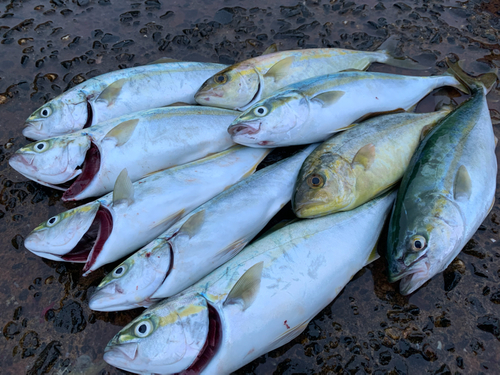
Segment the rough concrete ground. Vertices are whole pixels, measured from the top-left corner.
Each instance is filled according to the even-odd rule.
[[[102,361],[103,350],[110,337],[140,312],[100,313],[88,309],[88,298],[105,273],[113,269],[111,265],[94,273],[88,278],[81,277],[81,266],[44,260],[33,255],[23,247],[23,238],[40,222],[75,205],[61,203],[59,193],[28,181],[8,166],[8,158],[15,150],[28,143],[21,133],[24,120],[43,103],[84,80],[109,71],[150,62],[164,56],[186,60],[231,63],[258,55],[274,42],[281,50],[320,47],[339,47],[374,51],[390,34],[400,37],[400,52],[434,68],[428,71],[404,71],[374,64],[372,70],[421,75],[442,72],[444,57],[454,53],[462,60],[467,71],[477,75],[499,64],[500,5],[494,1],[348,1],[307,0],[255,1],[79,0],[1,0],[0,5],[0,215],[2,267],[0,273],[0,323],[4,330],[0,345],[3,374],[123,374]],[[402,297],[386,279],[383,260],[379,260],[359,273],[332,304],[325,308],[310,324],[304,333],[288,344],[256,360],[237,372],[243,374],[351,373],[392,374],[500,374],[500,258],[499,239],[500,211],[498,203],[473,238],[451,266],[410,297]],[[418,110],[432,110],[435,103],[453,91],[441,90],[428,97]],[[499,92],[497,88],[487,96],[494,121],[500,112]],[[286,151],[271,155],[271,161],[286,155]],[[291,216],[286,209],[279,217]]]

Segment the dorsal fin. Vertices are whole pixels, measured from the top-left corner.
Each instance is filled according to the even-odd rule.
[[[116,140],[116,146],[118,147],[123,145],[129,140],[133,133],[140,119],[133,119],[121,123],[116,126],[106,134],[106,136],[102,139],[110,139],[112,138]]]
[[[281,60],[275,64],[268,70],[264,76],[264,78],[273,78],[275,82],[276,82],[285,77],[289,75],[289,69],[295,58],[294,56],[290,56]]]
[[[127,169],[125,167],[120,173],[116,180],[113,191],[113,203],[114,205],[118,204],[122,202],[127,202],[127,205],[129,205],[133,202],[134,194],[134,188],[132,183],[128,175]]]
[[[260,288],[261,279],[264,261],[261,261],[250,268],[245,272],[232,288],[223,304],[225,306],[232,304],[239,304],[242,306],[242,310],[245,311],[254,301]]]
[[[96,100],[96,102],[99,101],[103,101],[107,102],[108,107],[112,105],[116,100],[122,89],[124,84],[126,83],[128,79],[126,78],[122,78],[112,83],[107,87],[103,90]]]
[[[263,55],[265,55],[273,53],[278,52],[278,48],[276,43],[272,43],[262,54]]]
[[[180,234],[185,234],[191,238],[198,232],[202,225],[205,219],[205,210],[201,210],[196,213],[188,218],[180,228],[178,232]]]
[[[458,170],[455,177],[454,188],[454,192],[453,192],[455,201],[456,200],[469,199],[471,194],[472,184],[469,173],[464,165],[461,165]]]
[[[182,62],[182,60],[175,59],[166,57],[163,57],[147,64],[145,65],[161,64],[165,63]]]
[[[317,102],[322,105],[323,108],[327,107],[333,104],[339,100],[346,93],[343,91],[328,91],[323,93],[322,93],[315,96],[311,98],[312,103],[313,102]]]
[[[373,163],[375,158],[376,151],[374,145],[370,143],[360,148],[354,157],[352,162],[353,166],[356,163],[360,164],[365,168],[363,169],[368,170]]]

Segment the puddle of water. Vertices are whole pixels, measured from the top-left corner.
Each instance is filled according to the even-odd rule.
[[[369,0],[360,1],[282,0],[279,5],[261,0],[249,4],[234,0],[220,2],[180,1],[53,0],[49,2],[3,2],[0,6],[0,110],[2,114],[0,133],[0,223],[3,235],[0,239],[3,266],[0,278],[1,324],[3,331],[0,347],[3,360],[2,374],[66,374],[71,373],[124,374],[102,362],[102,350],[113,334],[141,312],[99,313],[88,309],[88,298],[111,265],[85,278],[81,277],[81,266],[47,261],[33,255],[23,247],[23,239],[39,222],[74,205],[61,203],[59,193],[30,182],[9,168],[7,160],[14,151],[28,142],[21,135],[23,122],[33,110],[65,90],[91,77],[113,70],[150,62],[164,56],[187,60],[231,63],[259,54],[272,43],[278,43],[281,50],[313,47],[340,47],[373,50],[389,35],[398,35],[402,41],[400,53],[435,67],[428,72],[403,71],[376,64],[371,70],[412,74],[443,73],[442,62],[448,54],[457,54],[471,74],[487,71],[488,64],[499,66],[499,9],[496,3],[441,1],[430,3],[425,1],[397,2]],[[315,318],[303,334],[285,346],[267,354],[239,370],[237,374],[300,373],[411,373],[413,369],[436,374],[457,373],[500,373],[500,311],[500,255],[499,242],[500,208],[497,204],[466,248],[451,266],[410,297],[401,297],[395,286],[386,282],[384,262],[379,260],[360,273],[344,290],[338,298]],[[419,112],[431,110],[436,103],[454,93],[443,89],[426,98],[418,107]],[[500,110],[499,92],[496,88],[488,96],[489,107],[497,117]],[[272,156],[271,162],[292,151],[286,150]],[[292,216],[288,208],[275,221]]]

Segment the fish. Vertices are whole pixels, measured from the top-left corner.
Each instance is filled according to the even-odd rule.
[[[298,218],[312,218],[326,215],[339,211],[346,211],[357,207],[394,186],[402,177],[423,135],[427,132],[451,111],[450,107],[443,107],[439,111],[428,113],[411,113],[405,112],[380,116],[366,120],[345,131],[334,136],[317,147],[305,160],[297,179],[292,200],[292,208]]]
[[[104,74],[90,79],[72,88],[46,103],[30,115],[26,121],[23,135],[29,139],[40,140],[71,133],[107,120],[142,110],[157,108],[179,102],[195,104],[194,95],[204,80],[228,66],[220,64],[191,62],[168,62],[123,69]]]
[[[182,373],[229,374],[254,359],[289,342],[304,330],[312,318],[331,302],[358,271],[377,257],[376,244],[395,197],[395,191],[377,198],[353,210],[310,220],[300,220],[273,232],[246,247],[239,254],[195,284],[182,292],[151,307],[117,333],[110,341],[104,350],[104,360],[115,367],[131,372],[167,374]]]
[[[454,259],[476,231],[493,206],[496,186],[497,164],[495,152],[495,138],[485,95],[497,80],[496,73],[488,73],[475,80],[465,74],[458,64],[448,63],[454,74],[470,88],[471,97],[457,108],[438,124],[422,141],[412,158],[409,166],[403,177],[390,220],[387,243],[387,258],[389,281],[394,282],[401,280],[399,287],[401,294],[406,295],[414,292],[435,275],[443,271]]]
[[[226,151],[186,164],[156,173],[132,184],[125,169],[119,174],[112,192],[96,200],[57,215],[40,224],[27,236],[24,242],[25,247],[36,255],[52,260],[85,263],[83,270],[86,276],[101,266],[119,259],[142,247],[157,237],[178,220],[238,181],[251,175],[268,152],[256,152],[250,148],[235,146]]]
[[[159,237],[121,263],[103,279],[90,299],[89,306],[92,310],[105,311],[117,311],[152,305],[157,301],[174,295],[188,287],[239,253],[263,228],[269,221],[292,197],[293,185],[303,161],[317,145],[312,145],[290,157],[258,171],[251,176],[239,182],[199,207],[177,222]]]
[[[278,147],[313,143],[326,140],[334,133],[348,129],[355,122],[366,116],[400,110],[410,110],[425,96],[437,87],[450,86],[465,90],[460,81],[450,74],[427,77],[409,76],[370,72],[349,71],[308,79],[281,89],[269,97],[260,101],[239,116],[228,128],[234,142],[251,147]]]
[[[409,59],[397,59],[393,57],[393,53],[397,46],[398,40],[392,37],[386,40],[377,51],[373,52],[352,50],[336,48],[295,50],[271,53],[249,59],[226,68],[206,80],[195,95],[195,99],[198,104],[238,110],[245,110],[252,106],[259,101],[286,86],[310,78],[339,72],[345,70],[363,70],[368,68],[371,63],[377,62],[410,69],[427,69]]]
[[[16,151],[9,160],[10,166],[23,175],[41,184],[64,191],[62,201],[70,201],[101,196],[111,191],[120,172],[126,167],[130,180],[134,182],[150,174],[163,169],[193,161],[224,150],[234,145],[227,131],[227,127],[237,117],[237,112],[223,109],[195,106],[161,108],[137,112],[106,121],[94,126],[69,134],[32,143]]]

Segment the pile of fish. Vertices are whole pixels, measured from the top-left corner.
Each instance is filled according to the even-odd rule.
[[[265,353],[287,343],[303,331],[311,319],[331,301],[361,268],[378,258],[375,245],[390,214],[386,259],[391,282],[399,280],[401,294],[412,293],[436,274],[444,270],[472,236],[493,206],[496,179],[496,142],[485,96],[498,78],[493,72],[474,78],[465,74],[457,63],[448,62],[450,70],[443,75],[422,77],[366,72],[372,61],[412,69],[424,68],[411,60],[392,57],[397,40],[389,38],[375,53],[337,49],[317,49],[277,52],[272,46],[265,54],[228,67],[220,64],[165,61],[104,74],[84,82],[45,104],[29,117],[23,135],[36,141],[18,150],[8,162],[19,173],[43,185],[64,191],[63,201],[99,198],[48,219],[25,237],[25,247],[37,255],[52,260],[84,263],[84,276],[110,262],[122,261],[103,279],[90,299],[90,309],[109,312],[147,306],[145,312],[117,333],[105,349],[105,361],[130,372],[163,374],[188,373],[228,374]],[[411,112],[422,98],[440,86],[453,86],[471,97],[456,108],[444,106],[431,113]],[[309,145],[288,158],[254,172],[273,147]],[[289,200],[298,220],[275,227],[250,243]]]

